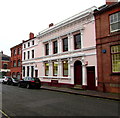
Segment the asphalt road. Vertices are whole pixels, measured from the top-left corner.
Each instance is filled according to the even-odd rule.
[[[16,86],[4,85],[2,85],[2,111],[12,118],[14,116],[58,116],[118,116],[118,101],[114,101],[112,100],[96,98],[85,96],[77,95],[66,93],[59,92],[46,90],[42,89],[32,89],[20,88]]]

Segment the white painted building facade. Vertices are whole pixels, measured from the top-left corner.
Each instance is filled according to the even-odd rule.
[[[96,51],[96,47],[95,26],[95,20],[93,14],[94,9],[96,9],[96,7],[92,7],[71,17],[63,21],[44,30],[40,32],[34,40],[35,40],[35,44],[33,47],[23,48],[23,67],[28,68],[28,66],[34,66],[34,76],[35,76],[39,77],[42,83],[45,84],[56,86],[74,86],[79,85],[83,88],[90,89],[94,89],[97,85],[97,66]],[[30,50],[34,50],[34,58],[26,59],[24,59],[24,53],[30,51]],[[25,76],[31,75],[28,74],[28,69],[26,69],[25,69]],[[28,41],[22,44],[24,45],[24,44],[28,45]],[[29,73],[31,73],[31,70],[29,70]],[[31,39],[30,42],[32,41]]]

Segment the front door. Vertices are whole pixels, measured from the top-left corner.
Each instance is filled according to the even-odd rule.
[[[77,85],[82,85],[82,63],[80,61],[76,61],[74,64],[74,84]]]
[[[94,66],[92,67],[87,67],[87,89],[90,90],[95,90],[95,67]]]
[[[38,75],[38,70],[35,70],[35,76],[37,79]]]

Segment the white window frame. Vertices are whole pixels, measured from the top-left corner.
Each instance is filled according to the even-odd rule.
[[[119,27],[114,30],[112,30],[112,25],[116,24],[117,22],[117,24],[120,23],[120,17],[119,19],[120,15],[119,17],[120,13],[120,12],[116,12],[116,13],[110,15],[110,32],[115,32],[120,30],[120,28]],[[115,17],[116,17],[116,18],[115,19]]]

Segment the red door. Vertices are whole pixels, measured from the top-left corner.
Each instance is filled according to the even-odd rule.
[[[80,61],[76,61],[74,65],[74,81],[75,85],[82,85],[82,63]]]
[[[90,90],[95,90],[95,67],[87,67],[87,89]]]

